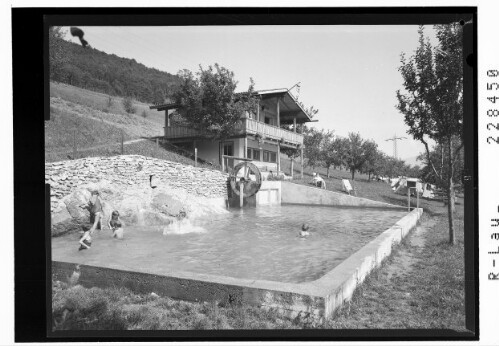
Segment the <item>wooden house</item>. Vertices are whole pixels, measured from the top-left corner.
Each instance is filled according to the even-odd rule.
[[[292,148],[301,150],[301,157],[303,161],[303,135],[296,132],[297,125],[313,121],[293,96],[288,89],[255,91],[259,102],[256,114],[245,114],[241,119],[233,136],[223,141],[210,139],[209,133],[204,133],[189,126],[172,121],[171,116],[178,104],[173,103],[151,106],[150,108],[165,112],[165,119],[164,136],[166,140],[193,152],[197,150],[198,157],[206,161],[221,165],[227,172],[241,159],[249,159],[263,171],[280,172],[280,148]]]

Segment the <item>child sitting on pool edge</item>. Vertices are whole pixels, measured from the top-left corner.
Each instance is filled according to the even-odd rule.
[[[84,232],[79,241],[80,246],[78,250],[80,251],[83,250],[90,249],[92,240],[91,235],[91,231],[89,227],[85,226],[81,227],[83,228]]]
[[[300,237],[304,238],[305,237],[309,236],[310,234],[309,229],[309,225],[305,223],[302,226],[302,228],[299,233]]]
[[[108,223],[109,228],[113,231],[113,237],[117,238],[118,239],[123,239],[123,230],[121,221],[119,218],[119,212],[115,210],[116,211],[113,211],[110,219]]]

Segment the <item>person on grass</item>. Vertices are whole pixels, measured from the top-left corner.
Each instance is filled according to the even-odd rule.
[[[326,189],[326,185],[324,180],[319,174],[314,172],[312,175],[313,175],[313,177],[311,183],[312,184],[320,188]]]

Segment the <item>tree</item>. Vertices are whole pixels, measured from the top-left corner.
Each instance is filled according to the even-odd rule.
[[[126,112],[130,114],[134,114],[136,112],[136,108],[134,105],[133,98],[129,96],[123,98],[122,103],[123,107]]]
[[[372,180],[371,179],[371,174],[375,174],[378,167],[377,164],[380,157],[379,152],[377,148],[378,146],[375,142],[371,140],[366,140],[363,145],[365,160],[363,167],[366,173],[368,173],[368,181]]]
[[[287,148],[281,147],[280,151],[287,155],[290,159],[291,163],[290,171],[290,175],[293,176],[294,168],[294,163],[295,159],[301,155],[301,147],[295,148],[297,149],[291,148]],[[303,109],[308,116],[312,119],[320,111],[312,106],[307,108],[302,102],[298,101],[298,103]],[[310,128],[307,127],[305,123],[301,124],[297,124],[296,128],[296,132],[302,134],[306,134],[310,132]],[[293,125],[281,125],[281,129],[282,128],[289,131],[294,131]],[[306,148],[305,150],[304,156],[306,156]],[[304,144],[308,141],[304,140]]]
[[[359,133],[349,133],[348,137],[346,140],[345,145],[346,149],[344,155],[344,162],[351,172],[352,180],[354,180],[355,172],[362,170],[367,158],[365,154],[366,147],[365,142],[361,137]]]
[[[448,202],[449,243],[455,244],[454,218],[455,204],[454,172],[459,153],[464,143],[462,139],[463,129],[463,112],[462,99],[463,95],[462,46],[462,26],[456,22],[451,24],[435,26],[439,46],[433,49],[428,39],[425,40],[422,25],[419,29],[419,45],[414,55],[407,60],[404,54],[401,55],[401,66],[399,70],[404,80],[405,95],[398,89],[397,94],[398,103],[397,108],[404,116],[405,122],[409,127],[408,133],[412,135],[414,139],[421,141],[425,147],[427,161],[435,177],[446,189]],[[435,167],[435,163],[432,159],[429,144],[430,138],[443,148],[444,168],[440,173]],[[456,140],[460,143],[456,146]]]
[[[68,62],[68,57],[66,52],[64,48],[64,44],[62,28],[58,26],[49,27],[48,35],[49,33],[49,75],[51,80],[58,80],[63,78],[63,68],[64,64]]]
[[[337,137],[331,140],[327,137],[323,152],[323,162],[326,167],[327,171],[327,176],[329,179],[329,172],[331,166],[340,166],[343,162],[344,153],[345,149],[345,141],[341,138]],[[331,135],[332,138],[332,132]]]
[[[431,160],[434,164],[436,169],[444,179],[439,179],[435,175],[427,158],[426,153],[421,154],[418,159],[423,162],[423,166],[420,170],[420,178],[426,182],[434,184],[439,188],[445,189],[445,186],[441,184],[448,179],[444,163],[445,153],[441,145],[437,144],[430,151],[430,156]],[[453,180],[462,182],[464,167],[464,159],[462,154],[463,148],[458,153],[455,166]],[[453,149],[457,148],[460,144],[459,140],[453,140]]]
[[[324,130],[317,130],[313,128],[308,128],[304,127],[305,132],[304,133],[304,155],[307,159],[306,165],[313,168],[314,171],[316,166],[321,165],[323,157],[322,151],[323,149],[325,134]]]
[[[178,112],[194,129],[205,132],[215,139],[223,140],[234,134],[241,117],[246,112],[256,112],[257,101],[253,94],[254,88],[253,80],[250,79],[250,84],[247,92],[235,94],[235,90],[237,85],[237,81],[235,81],[233,72],[215,63],[214,67],[210,66],[204,71],[200,65],[200,71],[194,75],[191,71],[187,70],[180,71],[177,75],[180,80],[180,85],[177,86],[173,93],[173,97],[176,102],[180,104]]]
[[[288,156],[291,162],[290,169],[290,176],[293,177],[294,173],[294,163],[295,159],[299,157],[301,154],[301,149],[300,147],[295,149],[296,148],[289,148],[281,147],[280,151]]]

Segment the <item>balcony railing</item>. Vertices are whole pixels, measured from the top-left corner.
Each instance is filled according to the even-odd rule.
[[[276,126],[270,125],[248,118],[243,118],[240,123],[236,128],[236,134],[247,134],[254,135],[259,134],[265,139],[270,139],[278,141],[282,140],[286,143],[297,145],[303,145],[303,136],[304,135],[283,129]],[[169,127],[165,127],[165,137],[168,139],[192,138],[199,137],[205,137],[208,135],[206,132],[200,131],[184,125],[174,125]]]
[[[282,139],[286,142],[293,144],[303,144],[303,135],[291,131],[285,130],[276,126],[270,125],[251,119],[246,118],[242,120],[242,124],[244,133],[249,134],[259,134],[266,138],[277,140],[277,141]]]

